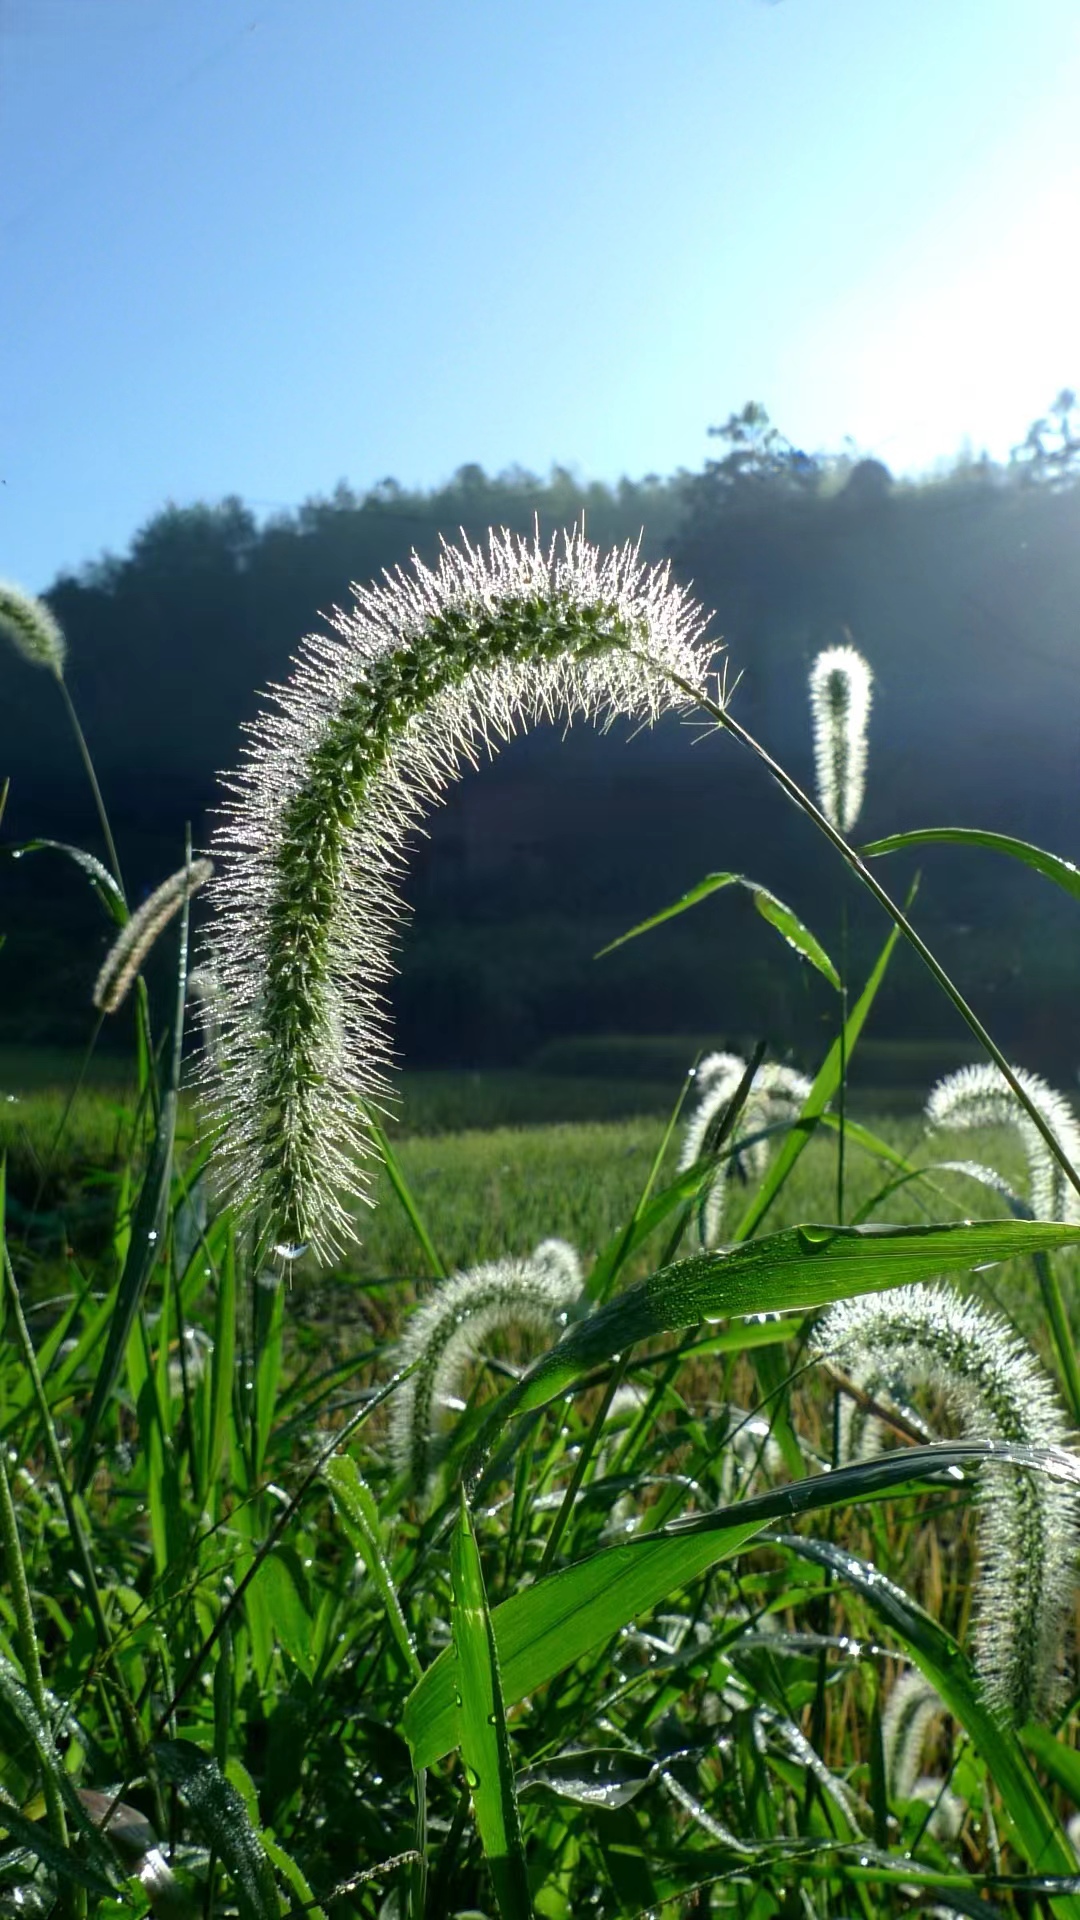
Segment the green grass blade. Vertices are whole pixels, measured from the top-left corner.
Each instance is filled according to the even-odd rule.
[[[119,1377],[128,1341],[158,1256],[168,1204],[177,1107],[176,1095],[170,1090],[162,1102],[151,1158],[143,1181],[133,1220],[128,1250],[105,1345],[81,1439],[75,1474],[76,1489],[82,1491],[89,1477],[98,1426]]]
[[[600,950],[594,957],[600,959],[641,935],[687,911],[717,892],[734,885],[740,886],[749,891],[759,914],[780,933],[785,942],[807,960],[839,991],[841,982],[836,968],[819,941],[791,909],[768,889],[736,872],[716,872],[706,876],[675,902],[638,924]]]
[[[899,929],[894,928],[890,933],[864,989],[848,1016],[843,1035],[833,1043],[814,1081],[800,1117],[774,1159],[734,1234],[736,1240],[746,1240],[755,1232],[804,1149],[826,1106],[838,1089],[843,1069],[849,1063],[857,1041],[880,987],[899,937]]]
[[[5,1832],[22,1847],[34,1855],[61,1880],[86,1889],[111,1901],[116,1901],[117,1890],[113,1883],[90,1864],[82,1861],[74,1851],[61,1847],[51,1836],[43,1824],[27,1817],[6,1800],[0,1801],[0,1832]]]
[[[679,1202],[682,1195],[671,1197],[672,1189],[652,1200],[653,1189],[696,1071],[696,1065],[685,1078],[652,1161],[647,1179],[631,1216],[600,1252],[587,1279],[585,1292],[599,1304],[608,1297],[625,1261],[640,1242]]]
[[[382,1547],[377,1506],[370,1490],[350,1456],[341,1454],[328,1461],[322,1474],[330,1488],[352,1541],[380,1595],[393,1636],[407,1668],[414,1679],[419,1678],[421,1667]]]
[[[154,1749],[162,1777],[178,1789],[205,1841],[217,1853],[230,1876],[241,1920],[280,1920],[281,1907],[272,1866],[239,1792],[227,1781],[214,1760],[189,1741],[160,1742]]]
[[[932,844],[951,844],[986,848],[1017,860],[1043,875],[1075,898],[1080,898],[1080,869],[1072,862],[1013,836],[976,829],[958,828],[931,828],[892,835],[868,844],[861,849],[862,857],[875,857],[911,847]]]
[[[955,1719],[964,1727],[992,1776],[1012,1820],[1020,1844],[1031,1866],[1048,1874],[1076,1875],[1076,1861],[1032,1772],[1017,1734],[997,1721],[982,1702],[972,1667],[951,1636],[902,1590],[871,1565],[828,1542],[782,1535],[778,1543],[817,1563],[857,1591],[881,1619],[896,1633]],[[1080,1920],[1080,1895],[1072,1894],[1053,1902],[1056,1912]]]
[[[815,1308],[845,1298],[1080,1243],[1080,1226],[1028,1221],[996,1220],[897,1227],[875,1223],[845,1227],[806,1223],[721,1251],[693,1256],[637,1282],[593,1316],[571,1327],[554,1349],[540,1359],[497,1407],[493,1420],[544,1405],[592,1369],[647,1337],[733,1316]]]
[[[496,1644],[486,1598],[480,1560],[466,1500],[462,1492],[459,1518],[451,1544],[452,1630],[457,1682],[459,1744],[479,1833],[503,1920],[530,1920],[532,1910],[500,1679]]]
[[[364,1111],[369,1128],[377,1145],[391,1183],[433,1274],[436,1279],[446,1278],[446,1269],[436,1250],[392,1146],[373,1109],[365,1104]]]
[[[718,872],[707,875],[672,904],[641,922],[598,951],[593,958],[600,959],[643,934],[690,909],[716,892],[741,882],[743,877],[735,872]]]
[[[505,1701],[512,1704],[530,1694],[678,1590],[736,1552],[773,1520],[889,1493],[928,1476],[992,1456],[1030,1467],[1046,1466],[1052,1456],[1028,1449],[974,1441],[905,1448],[788,1485],[716,1512],[670,1523],[663,1531],[636,1536],[545,1577],[496,1606],[491,1615]],[[446,1649],[428,1669],[406,1703],[403,1726],[417,1767],[430,1767],[458,1744],[458,1672],[454,1650]],[[1053,1453],[1053,1470],[1066,1478],[1075,1465],[1064,1452]]]
[[[97,1427],[117,1381],[133,1325],[145,1295],[158,1255],[168,1215],[180,1084],[186,982],[190,900],[185,898],[181,912],[174,1020],[169,1080],[158,1114],[153,1148],[132,1223],[131,1236],[106,1345],[85,1423],[76,1464],[76,1490],[83,1490],[89,1476]],[[137,985],[140,1006],[145,1012],[145,982],[140,975]],[[186,855],[190,862],[190,835]]]
[[[235,1227],[230,1224],[220,1270],[214,1329],[214,1342],[210,1369],[209,1408],[204,1427],[205,1439],[201,1468],[201,1483],[207,1489],[216,1488],[219,1473],[225,1462],[229,1425],[233,1404],[236,1340],[237,1295]]]
[[[47,838],[37,837],[18,845],[6,847],[2,851],[8,857],[16,859],[38,851],[55,851],[64,855],[80,867],[90,880],[92,887],[113,923],[118,927],[125,925],[130,916],[123,894],[115,878],[97,858],[79,847]]]
[[[788,945],[817,970],[837,992],[841,991],[841,979],[834,964],[816,937],[789,907],[765,887],[747,882],[750,888],[756,909],[763,919],[777,930]]]

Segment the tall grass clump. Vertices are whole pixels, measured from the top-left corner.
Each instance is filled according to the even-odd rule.
[[[848,840],[861,805],[870,670],[846,647],[814,665],[817,802],[739,723],[693,601],[630,549],[602,555],[577,531],[546,547],[501,533],[363,589],[311,639],[251,732],[209,858],[178,839],[174,876],[130,915],[103,801],[63,677],[63,639],[28,600],[0,599],[17,644],[64,689],[109,865],[81,848],[112,930],[78,1080],[66,1102],[5,1104],[0,1186],[0,1911],[32,1920],[214,1920],[636,1917],[1043,1912],[1078,1920],[1073,1620],[1079,1467],[1057,1388],[1077,1417],[1080,1383],[1068,1328],[1079,1143],[1067,1104],[1010,1062],[868,862],[917,835],[859,852]],[[636,938],[726,888],[743,887],[820,1004],[831,1043],[796,1065],[765,1059],[765,1046],[688,1061],[664,1122],[402,1143],[391,1121],[390,1037],[382,997],[405,913],[398,893],[410,834],[458,770],[521,725],[551,717],[642,721],[672,711],[701,712],[745,751],[747,786],[767,772],[883,912],[883,946],[860,983],[766,882],[719,868],[622,938]],[[843,1080],[901,940],[911,946],[988,1056],[981,1094],[955,1087],[947,1124],[1013,1126],[1030,1161],[1031,1205],[991,1169],[938,1161],[940,1088],[927,1133],[846,1121]],[[101,1015],[134,984],[132,1098],[86,1092]],[[175,991],[153,1022],[140,972],[151,939],[174,962]],[[184,1079],[185,1023],[202,1026],[197,1110]],[[358,1240],[362,1205],[377,1195],[399,1228]],[[973,1171],[991,1197],[982,1220],[965,1211]]]
[[[396,889],[409,833],[466,759],[542,717],[650,718],[687,702],[673,676],[700,687],[708,660],[701,611],[669,579],[666,569],[646,568],[630,547],[604,557],[577,532],[547,546],[492,533],[487,550],[445,547],[434,571],[420,564],[355,593],[351,609],[331,616],[332,634],[309,637],[272,713],[255,722],[245,764],[230,784],[227,818],[214,839],[222,867],[211,893],[216,912],[208,953],[223,990],[219,1084],[211,1097],[223,1131],[218,1161],[226,1192],[286,1244],[308,1245],[324,1256],[354,1235],[353,1199],[364,1192],[363,1166],[372,1149],[363,1110],[386,1099],[389,1040],[381,995],[403,909]]]

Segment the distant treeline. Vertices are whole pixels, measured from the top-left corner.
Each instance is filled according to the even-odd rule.
[[[700,472],[587,486],[559,468],[545,481],[518,469],[492,478],[470,465],[434,492],[408,491],[389,479],[362,496],[341,483],[331,496],[261,523],[239,499],[165,508],[134,537],[129,551],[59,578],[46,594],[69,639],[69,684],[85,726],[136,895],[180,862],[185,821],[206,842],[219,773],[237,762],[241,728],[322,611],[348,604],[350,583],[437,553],[439,536],[482,540],[490,525],[548,534],[581,518],[599,544],[638,538],[712,609],[739,715],[796,774],[811,777],[805,671],[816,650],[849,634],[877,675],[864,837],[911,825],[961,823],[1005,828],[1076,858],[1080,741],[1080,447],[1069,395],[1063,395],[1008,465],[965,460],[932,481],[896,483],[878,461],[801,454],[751,405],[720,428],[721,454]],[[671,721],[647,737],[536,734],[461,783],[417,850],[409,890],[415,913],[395,993],[401,1046],[415,1063],[518,1061],[557,1035],[621,1032],[799,1033],[810,1050],[835,1016],[822,989],[741,901],[727,895],[598,964],[591,957],[606,940],[713,868],[739,868],[784,893],[827,942],[836,942],[845,900],[852,976],[867,965],[884,932],[794,811],[733,744]],[[1062,1068],[1080,1055],[1074,904],[989,857],[932,854],[916,909],[985,1012],[1029,1065]],[[88,991],[104,937],[78,873],[45,854],[5,867],[0,1038],[75,1038],[86,1031]],[[11,776],[5,840],[44,835],[97,847],[93,818],[60,708],[45,677],[0,657],[0,777]],[[882,1009],[885,1022],[951,1033],[948,1017],[906,963]],[[907,888],[912,862],[882,868],[894,888]]]

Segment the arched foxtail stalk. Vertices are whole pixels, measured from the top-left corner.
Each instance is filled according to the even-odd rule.
[[[217,913],[207,952],[223,991],[218,1080],[208,1105],[221,1126],[218,1165],[225,1191],[286,1248],[306,1245],[325,1258],[356,1234],[351,1202],[367,1196],[363,1162],[372,1149],[362,1107],[385,1102],[390,1051],[383,995],[403,906],[396,890],[409,833],[467,761],[529,722],[556,715],[649,720],[698,699],[708,660],[703,614],[662,568],[645,567],[632,546],[604,556],[577,531],[546,547],[505,533],[490,535],[487,551],[446,546],[433,571],[419,562],[355,593],[353,609],[331,615],[332,634],[307,638],[290,681],[272,694],[278,711],[259,718],[214,843],[220,872],[210,891]]]
[[[482,1343],[498,1330],[520,1331],[552,1344],[566,1324],[568,1311],[582,1291],[582,1274],[576,1250],[566,1242],[552,1239],[542,1242],[527,1259],[503,1259],[461,1272],[438,1284],[406,1322],[399,1350],[399,1366],[412,1369],[391,1408],[391,1450],[398,1470],[408,1475],[416,1492],[423,1495],[444,1451],[452,1416],[464,1411],[460,1396],[467,1375],[477,1361]]]

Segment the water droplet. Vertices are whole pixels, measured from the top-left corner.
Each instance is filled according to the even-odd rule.
[[[308,1251],[307,1243],[280,1243],[273,1246],[273,1252],[276,1257],[286,1262],[294,1262],[302,1258]]]
[[[470,1766],[466,1765],[465,1771],[467,1783],[471,1791],[475,1793],[480,1788],[480,1777],[475,1770]]]
[[[157,1230],[150,1230],[147,1235],[148,1241],[152,1244],[157,1242],[158,1238],[158,1234]]]

